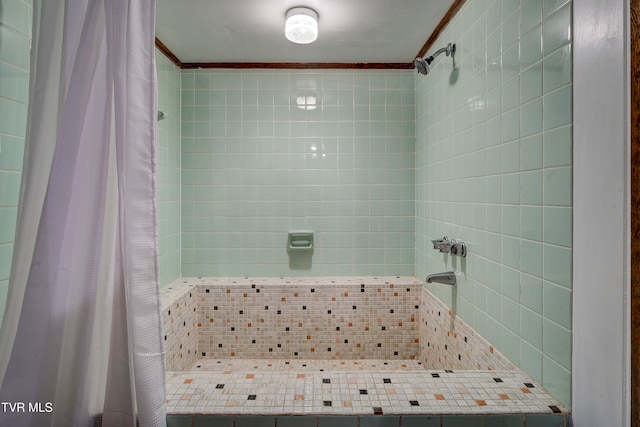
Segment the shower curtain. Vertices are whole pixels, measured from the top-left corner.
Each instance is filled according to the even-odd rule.
[[[28,124],[18,219],[7,306],[0,334],[0,426],[136,426],[165,426],[164,359],[159,302],[155,194],[155,71],[154,48],[155,0],[33,0],[34,15]]]

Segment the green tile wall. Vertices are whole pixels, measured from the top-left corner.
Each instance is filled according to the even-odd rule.
[[[185,276],[373,275],[414,273],[415,221],[414,182],[415,122],[414,77],[412,71],[343,71],[203,70],[182,72],[182,272]],[[287,230],[308,229],[315,231],[315,249],[312,256],[295,254],[290,257],[286,250]]]
[[[456,42],[455,70],[449,57],[439,56],[429,76],[415,76],[411,71],[283,71],[230,70],[181,71],[158,53],[158,105],[167,117],[158,123],[158,207],[161,284],[165,285],[180,275],[255,276],[293,275],[426,274],[452,268],[461,273],[456,293],[441,284],[429,288],[506,355],[542,383],[566,405],[570,405],[571,336],[571,152],[571,2],[527,0],[468,0],[433,48]],[[13,244],[27,110],[31,1],[0,0],[0,221],[0,317],[4,310]],[[285,249],[287,230],[312,228],[316,233],[316,249],[311,258],[289,257]],[[430,249],[430,239],[446,235],[469,242],[469,256],[465,259],[449,258]]]
[[[432,273],[453,269],[460,273],[456,291],[439,283],[428,287],[509,358],[530,374],[569,407],[571,382],[572,137],[571,54],[571,2],[562,1],[523,0],[468,0],[431,50],[453,42],[457,45],[455,59],[439,56],[430,75],[416,77],[416,272],[420,278]],[[469,254],[464,260],[441,254],[432,249],[430,239],[446,236],[469,243]]]
[[[0,149],[0,323],[1,323],[5,307],[13,249],[21,173],[22,169],[28,98],[31,26],[32,7],[31,1],[9,0],[0,0]]]
[[[180,133],[181,97],[181,81],[180,70],[161,53],[156,50],[156,58],[158,93],[158,109],[164,113],[165,119],[158,121],[157,134],[157,178],[158,236],[160,271],[160,284],[165,286],[180,276],[181,245],[180,247],[181,207],[180,197],[181,193],[181,137]]]

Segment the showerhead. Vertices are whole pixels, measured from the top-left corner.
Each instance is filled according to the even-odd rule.
[[[432,55],[424,58],[420,57],[416,57],[414,61],[414,65],[417,71],[421,74],[425,75],[429,73],[429,66],[436,56],[444,52],[445,52],[447,56],[452,56],[455,52],[455,44],[449,43],[445,48],[441,48]]]
[[[417,72],[424,75],[428,74],[429,70],[429,62],[427,62],[424,58],[418,57],[414,59],[414,65],[416,69]]]

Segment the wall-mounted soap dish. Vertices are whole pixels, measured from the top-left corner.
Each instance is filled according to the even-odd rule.
[[[314,244],[314,238],[313,231],[305,230],[298,230],[294,231],[288,231],[287,250],[290,251],[312,251]]]

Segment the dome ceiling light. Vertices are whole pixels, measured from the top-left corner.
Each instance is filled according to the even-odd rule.
[[[304,7],[294,7],[296,8],[289,9],[286,14],[285,33],[286,38],[294,43],[303,44],[309,44],[316,40],[318,35],[318,15],[316,11],[312,9]]]

